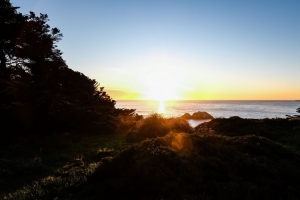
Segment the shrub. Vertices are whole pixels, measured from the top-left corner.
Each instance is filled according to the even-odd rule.
[[[143,120],[140,121],[137,125],[137,135],[138,137],[143,139],[148,138],[153,138],[157,137],[164,136],[169,132],[169,129],[167,125],[166,120],[161,114],[153,113],[155,114],[152,114],[148,117]]]
[[[194,131],[194,130],[187,121],[181,118],[169,118],[165,120],[167,121],[166,122],[170,130],[170,131],[178,133],[181,132],[189,133],[193,133]]]
[[[137,122],[135,127],[132,127],[131,132],[128,133],[127,138],[129,140],[139,140],[139,141],[144,139],[151,138],[166,136],[168,133],[172,132],[177,133],[182,132],[187,133],[191,133],[195,130],[189,125],[189,123],[183,119],[179,118],[165,118],[160,114],[155,113],[148,116],[148,117]]]
[[[144,118],[142,117],[144,116],[136,114],[134,115],[119,115],[118,118],[118,126],[116,132],[117,133],[124,134],[128,134],[130,132],[134,129],[136,129],[137,122]]]
[[[299,189],[300,185],[300,156],[285,149],[276,143],[263,137],[253,136],[227,137],[229,136],[189,134],[168,134],[167,136],[146,140],[123,151],[115,157],[103,161],[88,180],[86,185],[81,190],[77,189],[76,198],[81,199],[89,195],[90,199],[116,199],[120,198],[125,199],[299,199],[300,195]]]
[[[215,119],[205,123],[199,125],[195,127],[195,130],[200,133],[204,133],[209,131],[219,135],[230,136],[238,136],[255,135],[265,137],[272,140],[283,144],[290,148],[300,152],[300,141],[299,143],[300,135],[300,120],[295,118],[293,119],[283,119],[279,118],[273,119],[245,119],[238,117],[231,117],[229,118],[221,118]]]

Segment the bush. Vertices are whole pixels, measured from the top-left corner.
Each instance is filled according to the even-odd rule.
[[[194,130],[187,121],[181,118],[169,118],[165,120],[167,121],[166,122],[170,130],[171,131],[177,133],[181,132],[188,133],[193,133],[194,131]]]
[[[157,137],[164,136],[169,132],[169,130],[167,126],[165,118],[164,119],[163,115],[155,113],[156,114],[152,114],[148,117],[138,123],[137,128],[137,133],[138,137],[143,138],[153,138]]]
[[[200,133],[204,133],[209,131],[219,135],[230,136],[238,136],[255,135],[265,137],[272,140],[283,144],[297,151],[300,151],[300,119],[283,119],[279,118],[273,119],[245,119],[238,117],[231,117],[229,118],[221,118],[215,119],[205,123],[199,125],[194,129]]]
[[[116,132],[116,133],[123,134],[127,134],[133,130],[134,129],[136,129],[137,122],[143,119],[143,116],[141,115],[135,114],[133,115],[119,115],[118,118],[118,126]]]
[[[253,136],[230,137],[226,136],[190,134],[170,134],[165,137],[146,140],[123,151],[115,157],[103,161],[82,188],[78,188],[76,196],[79,199],[87,196],[91,199],[103,198],[108,199],[172,199],[300,199],[300,189],[300,156],[285,149],[281,146],[263,137]]]
[[[148,116],[148,117],[137,122],[135,127],[132,127],[131,132],[128,133],[127,138],[129,140],[136,140],[140,141],[148,138],[152,138],[165,136],[169,133],[172,132],[177,133],[182,132],[187,133],[191,133],[195,130],[189,125],[189,123],[183,119],[179,118],[165,118],[160,114],[155,113]]]

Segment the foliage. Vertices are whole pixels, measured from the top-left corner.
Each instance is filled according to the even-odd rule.
[[[18,37],[18,33],[19,33],[22,27],[23,21],[24,23],[25,18],[22,14],[17,12],[17,7],[13,7],[9,1],[10,0],[2,0],[0,4],[0,38],[0,78],[5,80],[5,79],[9,78],[9,70],[7,67],[7,59],[11,58],[13,56],[14,52],[15,45]]]
[[[137,137],[142,138],[152,138],[156,137],[165,136],[169,131],[167,126],[166,121],[163,116],[163,115],[155,113],[156,114],[152,114],[137,124],[137,128],[136,133],[137,131]]]
[[[255,135],[265,137],[272,140],[283,144],[290,148],[294,149],[300,152],[300,120],[294,119],[245,119],[238,117],[231,117],[229,118],[221,118],[215,119],[205,123],[199,125],[194,129],[201,133],[205,133],[209,131],[215,134],[229,136],[236,136]]]
[[[90,126],[92,131],[112,131],[116,129],[117,123],[117,117],[120,112],[115,110],[115,103],[99,84],[96,80],[91,79],[83,74],[72,70],[68,67],[62,57],[62,53],[57,47],[57,43],[61,40],[62,36],[59,29],[55,28],[51,28],[48,24],[49,20],[47,14],[43,14],[37,15],[31,11],[27,16],[17,12],[17,7],[13,7],[9,1],[5,0],[0,2],[0,29],[5,31],[0,34],[1,73],[0,80],[0,122],[2,127],[6,129],[11,133],[16,132],[20,133],[25,131],[37,133],[58,132],[85,129]]]
[[[125,141],[125,135],[88,135],[84,137],[74,138],[72,134],[57,135],[57,140],[54,139],[56,135],[47,135],[35,142],[26,137],[20,138],[13,143],[1,140],[0,158],[0,186],[2,190],[1,199],[138,199],[299,199],[300,175],[300,158],[298,153],[284,147],[285,143],[279,144],[263,137],[251,135],[237,136],[223,136],[215,132],[207,133],[203,132],[194,134],[178,133],[170,133],[164,137],[148,139],[132,146]],[[285,121],[280,122],[276,119],[272,119],[279,129],[292,125]],[[262,120],[268,124],[274,124],[268,120]],[[51,139],[52,145],[48,146]],[[230,120],[238,120],[238,117]],[[62,142],[59,146],[58,141]]]
[[[170,131],[177,133],[183,132],[186,133],[193,133],[194,131],[194,130],[186,120],[179,118],[171,117],[173,118],[168,118],[166,119],[166,123],[169,128]]]
[[[186,120],[179,118],[165,118],[160,114],[155,113],[150,115],[144,119],[137,121],[131,129],[127,136],[128,140],[136,140],[140,141],[149,138],[161,137],[166,135],[171,132],[179,132],[192,133],[194,130],[189,124]]]
[[[300,156],[269,140],[258,136],[250,136],[232,137],[212,135],[186,134],[171,134],[163,138],[148,139],[123,151],[115,157],[103,160],[85,184],[77,188],[75,195],[78,199],[84,198],[95,199],[101,198],[108,199],[116,199],[120,198],[125,199],[299,199],[300,193],[298,189],[300,185]],[[182,149],[186,149],[184,154],[180,153],[174,142],[180,135],[185,137],[182,140]]]
[[[131,132],[135,129],[138,122],[143,119],[143,116],[141,115],[136,114],[134,115],[124,115],[122,114],[118,116],[119,121],[118,123],[118,127],[116,131],[116,133],[122,134],[126,134],[125,135]]]
[[[0,199],[69,199],[73,199],[69,196],[75,192],[71,188],[86,182],[88,176],[92,174],[102,158],[115,155],[121,150],[131,145],[125,141],[123,135],[105,134],[91,134],[84,137],[80,134],[76,135],[72,134],[59,134],[55,135],[51,135],[41,135],[34,140],[25,136],[16,138],[11,141],[6,141],[0,140],[0,189]]]

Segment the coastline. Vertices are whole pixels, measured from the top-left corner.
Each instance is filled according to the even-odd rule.
[[[300,102],[292,100],[244,100],[240,101],[234,100],[212,100],[214,101],[203,100],[197,101],[199,100],[181,100],[179,101],[168,101],[164,102],[164,112],[159,112],[168,117],[179,117],[185,113],[189,113],[191,114],[198,111],[204,111],[209,113],[215,118],[219,117],[223,117],[227,118],[233,116],[239,116],[243,118],[254,118],[258,119],[269,118],[284,118],[288,115],[292,115],[296,114],[295,110],[300,106]],[[149,114],[158,112],[160,106],[158,101],[135,100],[123,100],[116,103],[116,107],[121,108],[127,108],[136,109],[136,113],[141,115],[148,116]]]

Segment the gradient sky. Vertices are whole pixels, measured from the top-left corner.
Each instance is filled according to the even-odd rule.
[[[167,1],[163,0],[155,1],[117,1],[109,0],[105,1],[95,0],[82,1],[72,0],[11,0],[14,6],[22,7],[18,10],[24,14],[33,11],[37,13],[47,13],[50,19],[49,24],[60,29],[64,36],[58,47],[64,52],[63,57],[71,69],[82,72],[91,78],[96,80],[103,86],[114,99],[157,99],[159,95],[164,99],[194,99],[251,100],[300,99],[300,1],[294,0],[278,1],[274,0],[240,1],[207,1]]]

